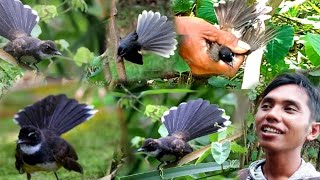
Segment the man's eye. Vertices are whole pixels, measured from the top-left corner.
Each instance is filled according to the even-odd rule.
[[[283,109],[287,112],[297,112],[298,110],[294,107],[288,106],[290,107],[286,107]]]
[[[267,103],[263,104],[261,106],[262,109],[267,109],[271,108],[271,105]]]

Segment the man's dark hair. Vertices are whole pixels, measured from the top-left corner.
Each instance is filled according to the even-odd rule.
[[[261,95],[262,97],[260,98],[263,98],[269,93],[276,88],[284,85],[293,84],[297,85],[305,90],[309,98],[308,103],[309,108],[311,112],[311,120],[320,121],[320,94],[319,89],[312,84],[307,77],[302,74],[298,73],[285,73],[277,76],[266,88]]]

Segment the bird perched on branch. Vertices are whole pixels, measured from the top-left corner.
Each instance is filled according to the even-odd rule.
[[[146,139],[142,147],[138,151],[154,157],[162,163],[159,166],[163,163],[176,161],[180,159],[193,151],[192,147],[188,143],[188,141],[206,135],[224,130],[231,122],[222,116],[224,112],[224,110],[218,108],[218,106],[213,104],[213,105],[208,101],[201,99],[193,100],[186,103],[182,103],[177,107],[173,107],[169,110],[164,113],[161,119],[169,133],[168,137],[164,137],[157,139],[152,139],[150,138]]]
[[[3,50],[12,55],[19,62],[34,66],[38,70],[36,64],[40,62],[41,60],[50,58],[57,55],[61,55],[56,46],[54,42],[50,40],[45,40],[43,41],[37,38],[31,37],[31,32],[40,19],[36,11],[31,9],[31,7],[27,5],[23,5],[20,0],[0,0],[0,36],[1,36],[11,41],[4,46]]]
[[[143,64],[143,59],[140,51],[144,50],[152,52],[163,57],[169,58],[173,54],[176,47],[177,42],[175,38],[176,34],[174,30],[173,22],[169,21],[166,16],[161,16],[159,12],[155,13],[151,11],[143,11],[138,17],[138,21],[136,30],[128,34],[125,38],[121,39],[117,52],[118,57],[121,57],[133,63],[139,64]]]
[[[14,120],[21,128],[19,133],[15,155],[16,159],[15,166],[20,173],[27,173],[27,179],[31,180],[31,173],[38,171],[53,171],[57,179],[58,179],[56,172],[61,166],[68,170],[76,171],[83,174],[83,170],[81,166],[77,161],[78,157],[73,147],[66,141],[59,136],[92,117],[97,111],[92,108],[94,107],[82,104],[73,99],[69,99],[64,95],[51,95],[21,110],[15,115]]]
[[[273,9],[270,7],[265,5],[265,3],[259,2],[249,6],[245,0],[223,0],[213,4],[216,16],[218,20],[219,25],[219,29],[233,33],[236,37],[245,42],[249,44],[251,48],[248,53],[255,51],[255,50],[265,46],[269,42],[276,36],[276,30],[270,27],[264,28],[264,21],[271,17],[267,14]],[[232,66],[235,54],[228,47],[218,44],[214,42],[208,42],[208,52],[213,60],[221,60]]]

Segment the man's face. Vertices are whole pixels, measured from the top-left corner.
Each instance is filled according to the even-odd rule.
[[[301,148],[306,139],[308,132],[309,126],[309,122],[311,114],[308,104],[308,96],[305,90],[296,85],[290,84],[281,86],[273,90],[266,95],[261,102],[258,108],[256,115],[256,132],[258,136],[260,144],[265,150],[270,152],[275,151],[279,152],[280,151],[295,150],[293,149]]]

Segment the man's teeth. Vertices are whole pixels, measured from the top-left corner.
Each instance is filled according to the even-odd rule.
[[[272,133],[281,134],[281,132],[275,129],[268,127],[266,127],[262,130],[265,132],[271,132]]]

